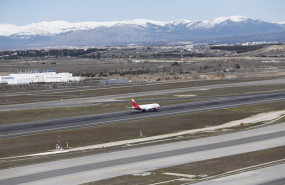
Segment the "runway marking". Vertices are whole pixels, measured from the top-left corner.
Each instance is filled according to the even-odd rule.
[[[166,173],[162,173],[166,175],[176,176],[190,178],[195,178],[196,176],[197,175],[183,174],[179,173],[175,173],[165,172]]]

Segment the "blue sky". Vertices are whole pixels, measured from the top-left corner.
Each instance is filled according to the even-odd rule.
[[[37,22],[46,21],[64,20],[70,22],[97,21],[118,21],[136,19],[148,19],[160,21],[164,21],[184,19],[193,20],[207,20],[219,17],[237,15],[273,22],[285,22],[285,13],[284,9],[285,5],[285,0],[0,0],[0,23],[6,23],[18,25],[23,25]]]

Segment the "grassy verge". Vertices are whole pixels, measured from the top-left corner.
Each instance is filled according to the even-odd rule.
[[[111,112],[120,110],[124,110],[126,106],[131,106],[131,103],[115,103],[111,105],[107,103],[102,104],[98,103],[98,104],[92,106],[84,107],[71,107],[61,108],[39,109],[35,109],[1,112],[0,113],[0,124],[4,124],[24,122],[30,122],[35,121],[52,119],[85,115],[97,114],[107,112]],[[284,85],[269,85],[265,86],[255,86],[254,88],[250,87],[239,87],[216,89],[212,89],[204,91],[195,91],[189,92],[179,93],[179,95],[183,95],[179,98],[190,98],[188,99],[180,99],[176,96],[177,94],[171,94],[155,96],[138,97],[137,100],[142,99],[157,99],[172,98],[172,101],[158,101],[162,106],[174,104],[185,103],[195,101],[202,101],[204,97],[210,97],[215,98],[215,96],[225,95],[242,94],[257,92],[264,92],[276,90],[285,90]],[[182,97],[186,94],[194,94],[198,96],[192,98],[186,97]],[[150,102],[140,102],[141,104]],[[124,100],[130,100],[129,98]]]
[[[57,108],[35,109],[27,109],[14,111],[0,112],[0,124],[6,124],[24,122],[28,122],[44,120],[55,119],[60,118],[64,118],[87,115],[96,114],[107,112],[117,111],[125,108],[126,104],[115,104],[111,106],[108,104],[102,104],[100,103],[95,105],[86,107],[71,107]]]
[[[60,142],[63,147],[67,141],[70,147],[86,146],[89,145],[115,141],[138,138],[140,137],[140,131],[142,131],[143,135],[147,137],[161,134],[177,132],[184,130],[200,128],[218,125],[234,120],[237,120],[245,118],[255,114],[276,110],[283,110],[285,106],[285,101],[281,102],[277,102],[255,105],[219,110],[175,115],[132,121],[101,126],[53,132],[31,135],[0,140],[0,148],[6,149],[1,151],[0,157],[15,156],[46,151],[54,149],[56,144]],[[246,126],[242,128],[241,129],[246,128]]]
[[[218,84],[229,83],[240,82],[233,80],[211,80],[207,81],[192,81],[172,83],[150,84],[146,84],[135,86],[131,85],[127,87],[110,88],[102,89],[91,89],[80,91],[75,91],[59,92],[51,93],[53,92],[46,93],[28,94],[12,96],[3,96],[0,100],[0,105],[10,104],[25,103],[45,101],[78,98],[89,97],[93,97],[105,95],[111,95],[127,93],[132,93],[144,91],[162,90],[167,89],[171,89],[187,87],[206,85]]]
[[[131,107],[131,101],[128,103],[111,103],[113,104],[105,103],[98,103],[92,106],[80,107],[69,107],[55,108],[33,109],[26,109],[22,110],[8,111],[0,112],[0,125],[3,124],[30,122],[46,120],[54,119],[65,118],[80,116],[98,114],[103,113],[120,111],[127,110],[126,106]],[[188,102],[199,101],[197,100],[189,99],[185,99],[181,100],[177,99],[178,100],[162,101],[158,102],[163,106],[175,104],[190,103]],[[150,103],[148,102],[140,102],[139,104]]]
[[[28,93],[22,94],[9,96],[5,95],[0,95],[0,105],[14,104],[27,103],[35,102],[48,101],[66,99],[82,98],[87,97],[93,97],[105,95],[111,95],[127,93],[132,93],[144,91],[150,91],[170,89],[183,88],[188,87],[192,87],[221,84],[232,83],[244,82],[256,80],[268,80],[268,78],[253,78],[249,79],[245,79],[223,80],[211,80],[195,81],[191,81],[172,83],[155,83],[151,84],[133,85],[130,84],[129,86],[113,88],[99,89],[94,88],[82,90],[75,90],[77,89],[72,90],[64,91],[66,90],[45,93],[47,92],[41,93],[39,92],[35,93],[31,92],[29,95]]]
[[[184,98],[191,97],[191,95],[194,95],[193,98],[197,97],[197,98],[201,97],[212,96],[219,96],[234,95],[245,94],[267,92],[285,90],[285,86],[280,84],[276,84],[272,85],[254,86],[247,86],[237,87],[225,88],[211,89],[207,90],[191,91],[184,92],[178,93],[173,93],[161,95],[149,96],[143,96],[134,98],[137,100],[144,99],[149,99],[154,98],[152,99],[172,98]],[[127,100],[126,98],[122,98],[122,100]]]
[[[274,123],[281,123],[285,122],[285,117],[282,118],[275,121],[277,122]]]
[[[202,161],[172,167],[156,170],[151,172],[151,175],[147,176],[141,176],[127,175],[119,177],[112,178],[91,183],[85,183],[91,185],[120,185],[118,184],[127,185],[137,184],[138,185],[151,184],[171,180],[181,178],[179,177],[162,174],[166,172],[177,173],[192,175],[203,175],[205,174],[209,176],[217,175],[223,173],[230,171],[252,166],[285,158],[285,146],[281,146],[283,147],[279,147],[263,150],[246,153],[219,158]],[[163,183],[167,185],[180,184],[186,183],[185,181],[174,181],[170,183]]]

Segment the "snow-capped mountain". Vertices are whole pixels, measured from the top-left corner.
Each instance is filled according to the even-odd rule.
[[[208,21],[200,21],[178,20],[166,22],[141,19],[137,19],[129,21],[113,22],[90,22],[70,23],[65,21],[61,21],[45,22],[35,23],[23,26],[17,26],[9,24],[0,24],[0,36],[9,36],[13,35],[32,36],[38,35],[39,36],[49,36],[64,33],[71,31],[86,30],[90,30],[95,28],[102,27],[109,28],[114,26],[133,25],[145,27],[152,25],[153,26],[158,26],[167,27],[171,29],[171,27],[180,25],[184,25],[191,30],[196,29],[210,29],[220,24],[228,22],[241,22],[250,20],[246,18],[241,16],[234,16],[230,17],[222,17],[218,18]]]
[[[18,26],[7,24],[0,24],[0,36],[22,35],[23,36],[50,36],[68,32],[71,31],[86,30],[95,29],[93,28],[103,27],[107,28],[118,25],[134,25],[145,26],[148,24],[160,25],[162,26],[166,24],[162,22],[140,19],[136,19],[136,20],[117,22],[90,22],[70,23],[65,21],[61,21],[45,22],[35,23],[23,26]]]
[[[63,21],[43,22],[20,26],[8,24],[0,24],[0,49],[29,48],[35,47],[39,48],[46,47],[73,46],[77,47],[86,46],[113,45],[117,45],[135,43],[153,43],[164,43],[182,41],[193,41],[217,38],[221,37],[238,36],[251,35],[266,34],[285,31],[285,24],[267,22],[260,20],[252,19],[240,16],[233,16],[229,17],[222,17],[206,21],[177,20],[173,21],[156,21],[141,19],[137,19],[128,21],[112,22],[89,22],[71,23]]]

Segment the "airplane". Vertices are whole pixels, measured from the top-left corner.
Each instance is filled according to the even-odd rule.
[[[158,103],[150,104],[137,105],[134,99],[132,99],[132,104],[133,106],[129,108],[137,109],[135,110],[141,110],[142,112],[147,111],[151,111],[149,112],[154,111],[159,111],[160,105]]]

